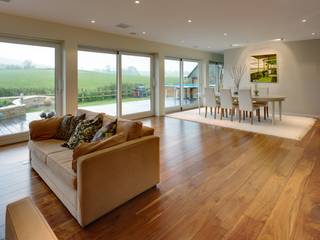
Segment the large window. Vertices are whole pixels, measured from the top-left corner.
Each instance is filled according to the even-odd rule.
[[[116,88],[117,78],[116,72],[117,64],[117,55],[110,53],[95,52],[89,51],[78,51],[78,108],[85,109],[98,112],[104,112],[110,115],[117,115],[117,108],[116,104],[117,98],[117,86]]]
[[[151,61],[150,57],[143,56],[127,55],[121,55],[122,73],[122,86],[122,114],[125,115],[137,113],[142,112],[147,112],[151,110],[151,90],[150,86],[151,76]]]
[[[6,42],[0,40],[0,136],[15,134],[28,131],[29,122],[33,120],[40,119],[40,114],[43,113],[55,112],[60,98],[56,98],[56,79],[57,75],[56,66],[56,58],[57,46],[47,44],[41,45],[16,42]]]
[[[165,60],[165,107],[168,108],[179,106],[180,106],[180,77],[180,60],[166,59]]]
[[[117,53],[87,50],[80,50],[78,53],[78,108],[85,109],[93,111],[102,112],[111,115],[132,115],[139,114],[152,115],[151,60],[151,56],[129,54],[125,53]]]
[[[221,63],[215,63],[211,62],[213,63],[209,63],[209,86],[215,88],[217,90],[218,90],[221,84],[222,79],[223,75],[223,64]]]

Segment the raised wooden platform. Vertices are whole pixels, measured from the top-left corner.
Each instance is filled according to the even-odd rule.
[[[161,136],[161,183],[157,188],[153,188],[83,229],[78,224],[36,173],[30,169],[26,144],[20,144],[0,149],[0,226],[4,224],[5,205],[22,197],[30,195],[45,217],[59,239],[125,239],[136,240],[163,239],[168,240],[202,239],[206,240],[223,239],[247,240],[256,239],[298,240],[313,239],[320,239],[320,120],[301,142],[273,137],[168,118],[149,118],[144,120],[145,124],[156,128],[156,134]],[[0,239],[4,235],[0,232]]]
[[[29,129],[29,123],[34,120],[40,119],[39,114],[41,113],[39,112],[36,112],[32,113],[27,113],[26,115],[20,116],[15,117],[6,119],[0,119],[0,137],[6,135],[14,134],[28,131]]]

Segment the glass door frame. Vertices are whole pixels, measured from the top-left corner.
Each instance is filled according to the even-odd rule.
[[[55,109],[56,115],[62,115],[64,107],[63,105],[64,93],[65,86],[64,88],[63,69],[63,62],[62,43],[58,41],[41,40],[24,38],[22,37],[0,36],[0,42],[15,44],[34,46],[43,47],[50,47],[55,49],[55,67],[54,78],[55,100]],[[0,146],[3,145],[26,141],[29,139],[29,131],[23,131],[25,132],[16,133],[8,135],[0,136]]]
[[[117,93],[116,100],[116,117],[124,117],[128,119],[135,119],[149,117],[154,115],[155,109],[155,80],[154,61],[154,57],[152,54],[132,52],[108,49],[95,47],[86,46],[78,45],[78,51],[89,51],[99,53],[116,54],[116,89]],[[132,114],[123,115],[122,112],[122,55],[124,55],[150,57],[150,111],[136,113]]]
[[[118,52],[119,58],[119,69],[120,71],[118,72],[119,76],[119,89],[118,93],[119,97],[119,102],[118,107],[119,113],[118,117],[124,117],[130,119],[134,119],[143,118],[147,117],[154,116],[155,110],[155,80],[154,61],[154,57],[152,54],[140,53],[131,52],[125,51],[120,51]],[[122,103],[123,105],[122,98],[122,55],[134,56],[141,57],[149,57],[150,59],[150,111],[140,112],[129,114],[123,115],[122,112]]]
[[[78,46],[77,53],[77,63],[78,61],[78,52],[81,51],[86,51],[95,53],[114,54],[116,57],[116,116],[119,116],[118,101],[119,101],[118,90],[120,86],[119,85],[119,80],[118,80],[120,76],[118,72],[118,64],[119,52],[115,50],[106,49],[102,48],[94,47],[82,46]],[[78,86],[77,93],[77,98],[79,93],[79,88]],[[77,82],[79,85],[79,74],[78,76]],[[78,102],[78,98],[77,101],[77,110],[79,107]],[[79,71],[79,67],[77,67],[77,71]]]
[[[165,57],[164,60],[172,60],[179,61],[179,78],[180,82],[179,101],[180,104],[178,106],[168,107],[165,106],[165,112],[168,113],[186,110],[189,109],[198,108],[200,104],[200,96],[202,83],[201,82],[202,77],[201,68],[201,62],[200,60],[184,58],[174,57]],[[184,79],[184,67],[183,65],[184,61],[193,62],[197,63],[199,68],[198,90],[197,103],[195,104],[184,104],[182,103],[184,95],[183,91]],[[164,65],[164,69],[166,72],[165,67],[165,63]],[[166,83],[164,79],[164,81],[164,86]]]

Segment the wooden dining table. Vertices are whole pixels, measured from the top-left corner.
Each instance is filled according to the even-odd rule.
[[[269,95],[267,96],[252,96],[252,101],[261,102],[266,102],[271,103],[272,120],[272,124],[275,124],[276,119],[275,118],[275,105],[278,101],[279,111],[279,119],[281,122],[282,118],[282,103],[286,98],[285,96],[277,95]],[[234,99],[238,99],[238,95],[234,95],[232,96]],[[216,94],[216,95],[218,98],[220,94]]]

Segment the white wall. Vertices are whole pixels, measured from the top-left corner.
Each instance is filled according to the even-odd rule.
[[[56,23],[41,21],[29,18],[15,16],[0,13],[0,36],[24,37],[27,38],[61,42],[63,47],[64,63],[65,95],[65,111],[68,113],[74,113],[77,108],[77,50],[79,45],[101,48],[153,54],[156,56],[156,88],[156,115],[164,115],[164,89],[163,85],[164,79],[164,66],[163,61],[166,56],[188,58],[200,60],[202,64],[203,79],[207,80],[207,72],[205,69],[209,60],[218,61],[223,61],[223,55],[200,51],[195,49],[185,48],[123,36],[91,30],[69,26]]]
[[[305,40],[307,41],[283,42],[278,43],[272,42],[264,43],[241,48],[226,50],[224,53],[225,73],[224,80],[224,87],[233,87],[233,81],[230,75],[230,70],[234,64],[248,64],[249,57],[253,54],[259,54],[276,52],[278,56],[278,66],[279,72],[278,79],[278,83],[266,84],[260,84],[269,87],[271,94],[282,95],[288,97],[284,103],[284,112],[291,114],[303,115],[320,116],[320,40]],[[240,88],[246,88],[252,86],[249,80],[249,69],[241,82]]]

